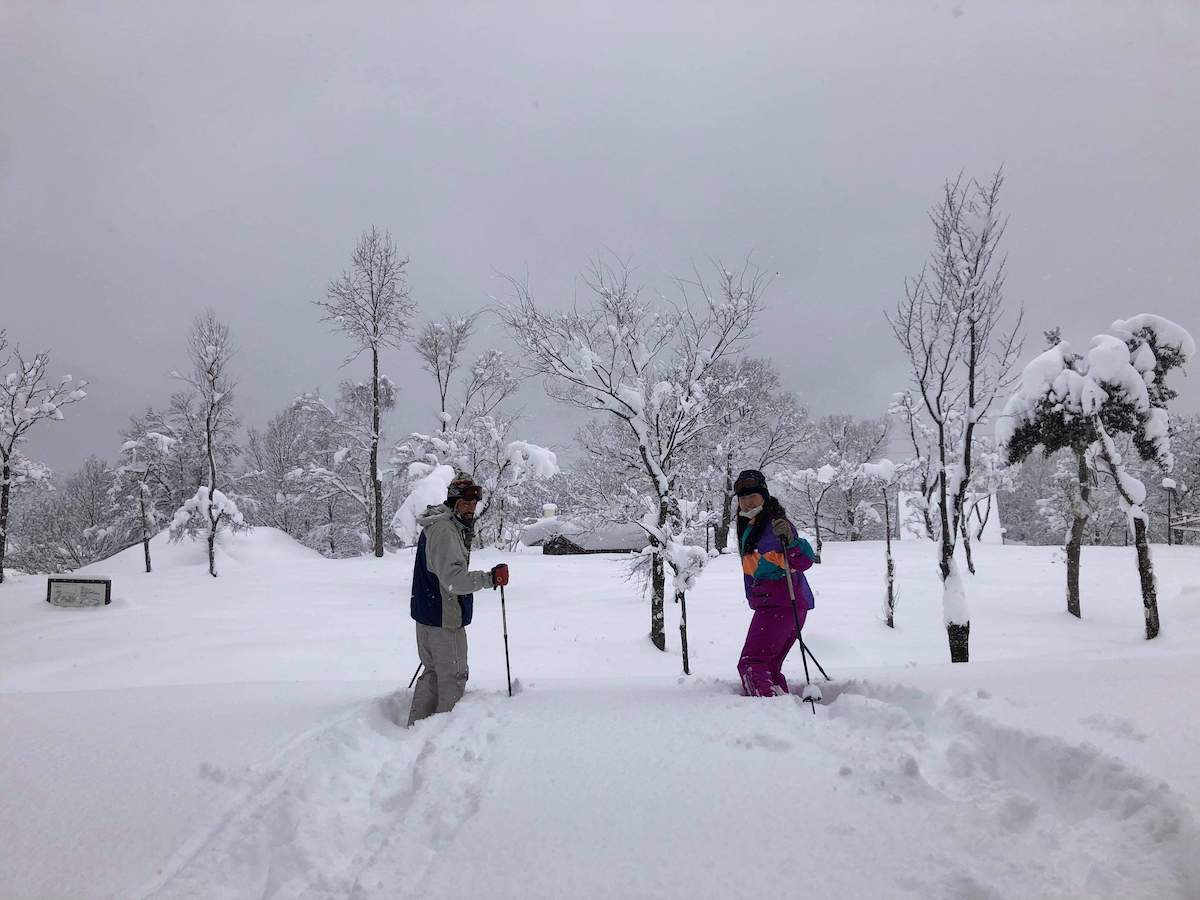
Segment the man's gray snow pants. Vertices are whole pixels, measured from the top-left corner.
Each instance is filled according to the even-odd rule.
[[[418,657],[425,668],[416,685],[408,722],[409,726],[433,714],[450,711],[463,695],[468,678],[467,652],[468,648],[465,627],[451,629],[415,623]]]

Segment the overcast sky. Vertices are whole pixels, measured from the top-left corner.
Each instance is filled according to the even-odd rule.
[[[357,234],[372,223],[390,230],[410,260],[411,289],[424,317],[478,308],[505,289],[496,273],[528,274],[536,295],[549,304],[568,300],[589,257],[605,249],[630,258],[651,291],[708,256],[737,262],[749,254],[775,278],[759,342],[814,411],[879,415],[906,377],[903,361],[882,316],[928,252],[926,211],[947,175],[1007,169],[1009,299],[1026,305],[1031,346],[1055,323],[1082,343],[1117,317],[1152,310],[1200,332],[1200,2],[1007,2],[565,3],[281,4],[0,2],[0,325],[27,350],[51,348],[54,371],[91,379],[91,397],[31,443],[31,453],[66,472],[90,452],[114,459],[125,418],[177,390],[167,373],[183,365],[187,323],[206,305],[230,323],[238,343],[238,408],[246,425],[260,426],[300,391],[336,388],[347,344],[325,330],[312,303],[346,264]],[[391,433],[432,427],[433,385],[406,353],[392,353],[384,367],[405,388]],[[567,443],[575,422],[534,390],[526,390],[527,440]],[[1192,377],[1179,406],[1200,409],[1200,387]],[[490,324],[473,349],[502,341]]]

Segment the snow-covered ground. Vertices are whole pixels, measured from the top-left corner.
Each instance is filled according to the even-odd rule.
[[[735,558],[714,561],[689,599],[693,676],[681,677],[676,636],[667,655],[647,643],[648,609],[616,557],[510,556],[509,628],[518,695],[506,697],[498,596],[484,591],[470,632],[473,682],[454,713],[402,730],[416,656],[406,607],[412,554],[328,562],[268,528],[223,540],[218,581],[206,577],[202,545],[155,543],[155,574],[143,574],[139,547],[88,571],[114,577],[114,603],[106,609],[63,610],[44,603],[45,579],[23,575],[0,587],[0,891],[4,897],[731,897],[1200,897],[1200,769],[1194,762],[1196,697],[1200,691],[1200,549],[1154,547],[1164,635],[1145,643],[1132,549],[1084,549],[1082,622],[1063,611],[1063,567],[1055,548],[977,547],[979,575],[971,581],[973,663],[949,666],[931,545],[897,546],[901,595],[894,632],[879,622],[883,559],[880,544],[830,544],[812,579],[819,598],[805,634],[833,679],[815,716],[792,699],[754,700],[738,697],[734,667],[748,618]],[[802,682],[799,656],[792,656],[788,677]],[[481,569],[500,554],[476,554]]]

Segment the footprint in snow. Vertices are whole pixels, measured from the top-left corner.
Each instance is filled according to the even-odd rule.
[[[1140,742],[1144,742],[1147,738],[1146,734],[1138,731],[1133,721],[1127,718],[1099,713],[1078,719],[1079,724],[1086,726],[1095,731],[1119,738]]]
[[[758,732],[748,737],[738,737],[733,740],[733,745],[750,749],[760,748],[775,752],[781,752],[791,749],[793,745],[787,741],[765,733]]]

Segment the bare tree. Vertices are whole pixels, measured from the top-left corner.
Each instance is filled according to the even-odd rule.
[[[839,492],[841,501],[840,518],[836,532],[850,542],[861,541],[864,524],[863,509],[859,504],[868,481],[861,466],[876,458],[887,442],[889,427],[887,419],[858,419],[849,415],[830,415],[822,418],[816,425],[816,440],[826,462],[832,464],[836,470],[834,484]]]
[[[339,399],[333,406],[317,395],[305,395],[297,401],[313,429],[317,442],[307,460],[305,476],[312,484],[319,502],[330,504],[328,508],[332,514],[337,506],[354,509],[361,518],[361,533],[373,547],[375,511],[381,509],[387,512],[391,506],[395,482],[389,470],[387,479],[380,478],[380,491],[376,496],[374,475],[381,475],[379,465],[373,465],[376,433],[373,426],[376,402],[382,411],[393,409],[395,402],[395,388],[388,376],[381,376],[377,384],[345,381],[339,385]]]
[[[191,370],[185,374],[175,372],[175,376],[189,385],[195,397],[202,426],[206,483],[176,512],[172,524],[172,536],[178,540],[184,533],[193,534],[203,525],[206,535],[210,576],[216,577],[215,543],[218,532],[227,525],[241,526],[242,516],[229,492],[222,489],[222,473],[217,461],[221,458],[220,446],[229,442],[239,425],[233,410],[233,392],[235,385],[230,370],[230,363],[235,351],[228,326],[217,319],[213,310],[209,309],[194,319],[188,342]]]
[[[54,384],[47,377],[48,353],[39,353],[27,360],[21,353],[19,347],[10,347],[5,330],[0,329],[0,401],[0,585],[5,581],[4,569],[7,550],[11,497],[14,486],[40,474],[44,470],[21,455],[20,447],[33,427],[42,422],[63,419],[62,408],[80,401],[86,397],[86,380],[75,384],[69,374]]]
[[[952,662],[969,660],[969,615],[965,589],[954,558],[964,512],[965,491],[971,476],[976,427],[988,414],[1000,393],[1013,383],[1012,368],[1021,351],[1020,330],[1024,313],[1019,312],[1011,329],[1004,330],[1004,260],[998,255],[1006,224],[999,216],[999,200],[1004,174],[999,170],[986,185],[960,177],[945,184],[942,198],[930,211],[935,237],[931,258],[918,276],[905,284],[905,295],[888,321],[909,362],[912,382],[934,433],[933,445],[940,534],[938,567],[943,586],[943,609]],[[952,421],[961,418],[961,439],[954,441]]]
[[[936,540],[937,534],[931,511],[937,487],[937,480],[933,462],[933,447],[934,429],[925,422],[917,405],[921,402],[914,397],[910,389],[894,394],[892,403],[889,407],[889,414],[899,419],[913,449],[912,465],[908,467],[909,473],[907,477],[911,487],[915,487],[921,498],[920,511],[925,534],[931,540]]]
[[[810,528],[813,534],[814,564],[822,564],[823,544],[828,525],[827,512],[822,509],[830,493],[836,486],[838,471],[833,465],[827,463],[818,468],[811,468],[799,470],[787,468],[779,470],[774,476],[780,483],[782,493],[797,497],[802,503],[796,519],[806,528]]]
[[[150,541],[161,525],[163,506],[171,500],[171,488],[168,479],[174,461],[172,457],[179,443],[172,434],[170,426],[159,413],[149,408],[143,416],[131,418],[130,424],[123,433],[124,441],[121,452],[121,460],[113,474],[110,499],[120,521],[128,532],[139,536],[143,545],[145,573],[152,572]]]
[[[760,305],[767,278],[748,264],[736,273],[717,266],[719,286],[712,291],[700,276],[677,282],[681,295],[679,303],[653,305],[643,300],[624,263],[595,263],[585,280],[592,294],[592,304],[563,313],[548,313],[536,305],[527,285],[512,279],[517,301],[499,312],[533,372],[545,376],[549,392],[565,403],[613,417],[630,435],[651,491],[640,523],[650,539],[651,641],[660,651],[665,649],[664,617],[665,565],[672,567],[676,600],[680,603],[684,672],[688,672],[685,592],[708,558],[703,549],[685,544],[681,539],[690,526],[694,505],[684,502],[678,481],[679,468],[693,445],[715,425],[715,398],[710,389],[714,367],[743,346]]]
[[[892,549],[891,528],[891,496],[889,492],[897,486],[904,474],[903,465],[899,467],[886,458],[876,463],[865,463],[860,467],[865,480],[880,491],[882,503],[886,553],[885,558],[885,591],[883,607],[884,620],[887,627],[894,628],[894,618],[898,595],[895,584],[895,566]],[[872,506],[871,511],[874,516],[879,517]]]
[[[452,377],[461,364],[461,355],[472,334],[474,326],[479,314],[475,313],[464,317],[445,317],[440,321],[432,321],[426,324],[416,339],[415,348],[425,370],[435,377],[439,396],[441,429],[446,431],[450,418],[447,406]]]
[[[79,470],[58,489],[45,491],[23,510],[17,532],[19,540],[14,557],[17,566],[27,572],[61,572],[73,570],[104,559],[124,549],[130,542],[130,532],[111,500],[110,490],[114,479],[114,471],[98,457],[88,457]]]
[[[762,470],[795,459],[800,448],[809,437],[810,425],[807,412],[793,393],[784,389],[779,372],[770,359],[747,357],[736,360],[724,360],[714,368],[714,390],[716,394],[715,463],[719,471],[719,492],[716,497],[718,510],[714,523],[714,542],[719,553],[726,552],[735,506],[733,484],[739,457],[748,466]]]
[[[515,365],[502,351],[493,348],[485,351],[476,360],[464,385],[459,411],[454,423],[454,428],[460,428],[473,419],[492,417],[499,407],[515,393],[520,386],[521,378]]]
[[[372,391],[370,461],[371,483],[371,533],[375,557],[382,557],[384,550],[384,512],[383,479],[379,467],[381,405],[380,396],[380,353],[385,348],[399,349],[409,335],[411,318],[416,310],[406,283],[407,258],[400,256],[390,233],[378,231],[373,225],[360,239],[354,250],[350,268],[328,286],[325,300],[315,301],[324,313],[323,319],[349,338],[355,348],[343,364],[348,364],[365,352],[370,353],[372,366],[371,387]]]

